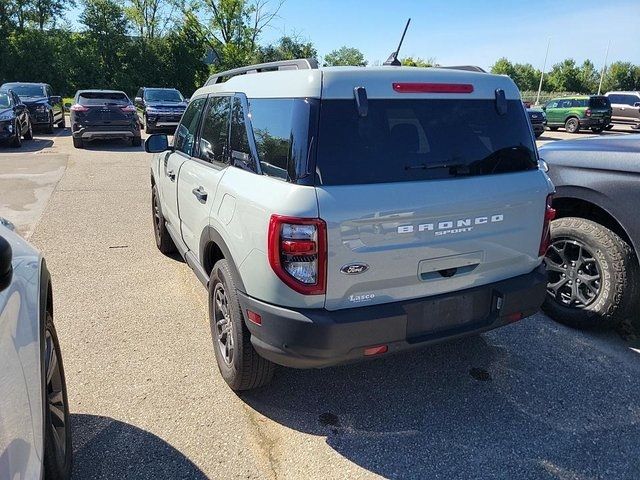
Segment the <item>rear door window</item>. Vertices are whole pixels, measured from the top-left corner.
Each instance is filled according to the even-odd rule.
[[[249,170],[256,171],[256,167],[251,152],[243,103],[240,96],[233,97],[231,115],[230,150],[231,160],[232,164],[241,168]]]
[[[328,185],[400,182],[514,172],[537,169],[537,158],[528,120],[521,103],[517,100],[509,100],[506,115],[498,114],[494,100],[381,100],[373,99],[368,102],[368,113],[366,117],[359,117],[354,100],[322,100],[320,108],[320,121],[316,162],[316,183]]]
[[[228,162],[227,153],[227,145],[229,130],[229,124],[231,97],[227,96],[221,96],[219,97],[211,97],[205,111],[200,139],[199,157],[203,160],[213,163],[224,164]]]
[[[175,149],[190,156],[193,155],[196,134],[202,111],[207,98],[203,97],[194,100],[190,103],[184,114],[180,123],[176,130],[174,141]]]
[[[606,97],[603,96],[599,97],[591,97],[589,100],[589,107],[594,108],[599,108],[601,109],[610,107],[610,100]]]

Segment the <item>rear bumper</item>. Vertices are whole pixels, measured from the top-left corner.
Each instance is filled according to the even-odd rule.
[[[74,125],[74,129],[72,134],[74,138],[80,138],[84,140],[105,139],[126,139],[136,137],[140,137],[141,135],[139,128],[123,126],[103,127],[104,126],[88,127],[83,127],[79,125]]]
[[[251,342],[260,355],[277,364],[297,368],[317,368],[353,362],[381,356],[368,357],[363,354],[367,347],[387,345],[389,354],[421,347],[446,340],[483,332],[514,322],[537,312],[545,297],[547,277],[542,264],[531,273],[499,282],[454,293],[399,302],[334,311],[319,309],[290,309],[272,305],[239,293],[239,299],[246,319],[248,310],[258,313],[262,319],[262,326],[245,320],[251,335]],[[436,323],[442,319],[434,316],[432,322],[428,312],[439,311],[441,315],[447,315],[446,306],[473,296],[488,295],[491,299],[483,311],[474,311],[474,318],[480,319],[471,322],[438,329],[420,329],[420,333],[413,333],[411,325],[428,325]]]
[[[588,117],[590,118],[583,118],[579,119],[579,123],[581,128],[602,127],[602,128],[609,124],[611,120],[609,117],[604,117],[594,118]]]

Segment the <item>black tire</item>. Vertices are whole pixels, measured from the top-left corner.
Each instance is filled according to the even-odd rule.
[[[30,120],[28,120],[28,126],[27,131],[24,135],[24,139],[27,140],[32,140],[33,138],[33,128],[32,124]]]
[[[566,120],[565,125],[565,130],[569,133],[578,133],[580,129],[580,127],[579,120],[575,117],[571,117]]]
[[[222,259],[215,264],[210,275],[209,288],[209,314],[211,333],[216,358],[219,370],[223,378],[232,390],[237,391],[253,389],[266,385],[272,380],[275,369],[275,364],[263,358],[256,352],[251,343],[249,330],[245,324],[229,265],[226,259]],[[222,345],[225,339],[227,347],[231,341],[229,349]],[[227,315],[223,315],[224,308],[226,308]],[[220,305],[226,301],[226,307]]]
[[[168,254],[172,253],[177,249],[169,233],[166,228],[165,221],[162,212],[158,194],[157,186],[153,184],[152,191],[152,215],[154,230],[154,235],[157,247],[163,254]]]
[[[49,122],[45,129],[45,132],[50,134],[53,133],[54,129],[54,120],[53,115],[51,112]]]
[[[57,127],[62,129],[66,128],[65,117],[64,112],[63,110],[62,119],[57,123]]]
[[[640,279],[638,261],[631,247],[615,233],[599,224],[582,218],[566,217],[551,222],[551,246],[548,251],[545,260],[549,274],[548,294],[542,308],[555,320],[576,328],[611,328],[632,315],[637,306],[640,287],[638,283]],[[587,298],[588,302],[583,302],[578,296],[579,291],[582,299]],[[575,303],[571,298],[575,295],[577,299]],[[561,262],[562,258],[573,260]],[[597,276],[599,280],[590,280]]]
[[[75,148],[80,149],[84,148],[84,142],[82,138],[77,137],[73,137],[73,145]]]
[[[538,131],[540,132],[534,132],[535,137],[538,138],[545,132],[542,131]]]
[[[139,147],[143,144],[142,143],[141,137],[137,136],[139,137],[133,137],[131,141],[131,145],[134,147]]]
[[[548,127],[550,131],[556,131],[560,128],[556,126],[552,126],[554,127]]]
[[[44,429],[45,433],[44,468],[45,472],[44,477],[48,480],[60,480],[70,478],[72,466],[72,445],[69,410],[65,376],[58,339],[51,314],[46,313],[44,360],[45,384],[45,419]]]
[[[155,130],[152,127],[151,128],[149,124],[146,116],[144,116],[145,133],[149,134],[153,134]]]
[[[604,127],[592,127],[591,130],[594,133],[598,134],[603,132],[604,131]]]
[[[16,120],[14,127],[14,133],[13,137],[10,142],[10,147],[15,148],[20,148],[22,145],[22,135],[20,127],[18,121]]]

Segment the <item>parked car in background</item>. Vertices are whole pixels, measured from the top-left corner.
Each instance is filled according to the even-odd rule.
[[[320,69],[315,62],[303,59],[247,67],[215,75],[194,94],[169,147],[167,135],[151,135],[145,149],[153,153],[151,187],[156,246],[165,254],[177,249],[209,292],[209,314],[213,346],[221,375],[234,391],[255,388],[270,382],[276,364],[299,368],[318,368],[374,358],[500,327],[536,313],[545,297],[546,275],[542,264],[551,216],[551,182],[538,167],[537,150],[517,87],[509,77],[459,69],[399,67]]]
[[[187,106],[187,101],[177,89],[173,88],[161,88],[141,87],[138,92],[134,100],[141,123],[144,125],[146,133],[153,133],[157,131],[169,131],[173,132],[177,126]]]
[[[607,92],[605,95],[610,101],[612,108],[612,122],[616,124],[630,125],[636,129],[640,128],[640,91],[615,91],[613,92]]]
[[[141,136],[140,127],[135,107],[124,92],[112,90],[82,90],[75,93],[74,103],[70,108],[70,118],[74,148],[83,148],[86,142],[98,139],[118,139],[129,140],[132,146],[141,146]]]
[[[542,108],[545,112],[547,117],[547,125],[552,130],[556,130],[563,126],[568,133],[576,133],[582,129],[590,129],[595,133],[601,132],[610,124],[612,112],[609,100],[606,96],[577,96],[571,97],[555,98],[546,103]]]
[[[21,101],[19,97],[10,89],[4,89],[0,88],[0,142],[7,143],[13,147],[20,147],[22,144],[22,139],[31,140],[33,136],[32,126],[28,109]]]
[[[65,118],[62,97],[54,94],[50,85],[43,83],[30,83],[17,82],[3,84],[0,89],[10,89],[19,96],[21,100],[28,108],[32,125],[37,128],[42,128],[48,133],[52,133],[55,125],[61,128],[65,128]]]
[[[537,138],[541,136],[544,132],[547,121],[545,112],[541,108],[527,107],[525,103],[526,110],[534,133]]]
[[[72,452],[70,421],[64,370],[60,348],[53,320],[53,301],[51,279],[43,256],[8,227],[9,223],[0,218],[0,479],[67,479],[71,475]]]
[[[640,250],[640,219],[637,214],[640,203],[640,138],[633,135],[610,136],[549,143],[540,148],[539,153],[548,166],[550,177],[558,190],[552,202],[558,218],[551,223],[551,242],[545,260],[549,276],[548,295],[543,308],[555,319],[574,327],[603,327],[614,326],[630,316],[637,315],[640,298],[640,279],[638,261]]]

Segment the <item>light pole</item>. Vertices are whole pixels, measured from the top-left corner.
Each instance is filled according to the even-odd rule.
[[[539,100],[541,92],[543,81],[544,73],[546,68],[546,64],[548,56],[551,38],[549,37],[545,55],[545,57],[541,74],[539,86],[536,99],[535,105],[539,105]]]
[[[600,95],[605,71],[608,59],[608,55],[611,41],[609,40],[606,51],[604,63],[601,73],[601,75],[597,94]]]

